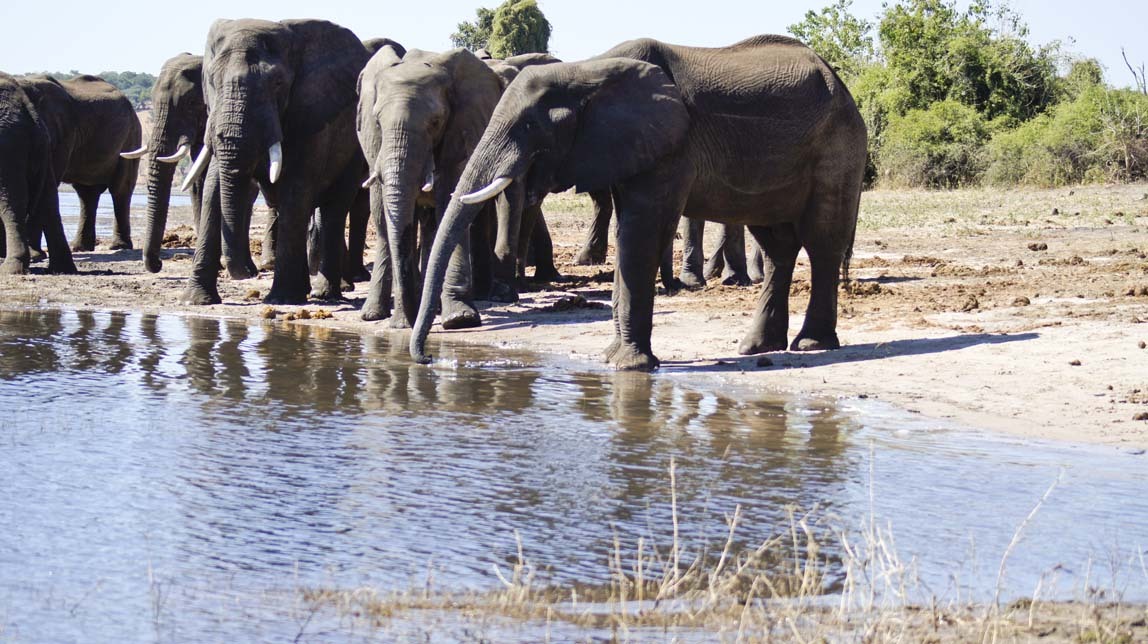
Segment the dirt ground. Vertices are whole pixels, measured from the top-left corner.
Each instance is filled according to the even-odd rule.
[[[1125,185],[1046,190],[969,190],[954,192],[871,191],[864,195],[853,264],[854,286],[840,296],[842,350],[814,354],[774,353],[762,358],[737,356],[736,345],[746,330],[759,288],[722,286],[714,280],[704,289],[656,299],[653,345],[667,372],[730,371],[730,377],[763,390],[796,391],[842,398],[877,398],[934,418],[1029,437],[1115,445],[1139,452],[1148,446],[1148,185]],[[377,333],[393,333],[385,323],[362,323],[357,314],[367,285],[360,284],[344,303],[318,303],[269,311],[260,299],[270,286],[270,274],[238,283],[221,276],[222,305],[189,308],[177,302],[191,263],[189,209],[173,209],[163,273],[145,273],[137,251],[78,253],[79,276],[48,276],[39,264],[26,276],[0,277],[0,305],[86,307],[247,317],[286,316],[303,308],[331,312],[331,319],[293,321]],[[519,347],[595,361],[611,339],[608,266],[571,266],[590,221],[590,202],[582,195],[555,195],[545,206],[564,282],[536,285],[517,304],[485,307],[483,328],[449,333],[450,338],[466,342]],[[808,263],[801,257],[791,297],[791,337],[799,330],[808,295]]]

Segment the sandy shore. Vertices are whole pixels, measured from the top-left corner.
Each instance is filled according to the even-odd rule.
[[[848,398],[877,398],[941,420],[1028,437],[1114,445],[1136,450],[1148,448],[1148,238],[1148,185],[1045,190],[932,192],[869,192],[864,195],[853,269],[855,288],[840,297],[842,350],[815,354],[773,353],[764,360],[736,355],[737,343],[746,330],[759,287],[726,287],[713,280],[705,289],[657,299],[653,347],[667,372],[730,372],[728,377],[760,389]],[[588,199],[560,194],[548,200],[547,212],[565,282],[535,285],[517,304],[485,307],[483,328],[445,334],[456,341],[519,347],[595,361],[611,339],[608,303],[610,284],[601,274],[611,268],[571,266],[591,217]],[[259,298],[270,287],[270,274],[238,283],[221,276],[222,305],[189,308],[177,302],[190,266],[188,211],[175,208],[169,229],[173,234],[162,274],[144,272],[138,251],[78,253],[79,276],[47,276],[38,265],[30,276],[0,277],[0,306],[44,305],[176,312],[255,318],[272,314]],[[357,313],[366,289],[363,283],[342,303],[277,308],[279,318],[302,309],[330,311],[331,319],[296,321],[372,333],[393,333],[385,323],[363,323]],[[799,328],[808,294],[808,265],[802,256],[791,299],[792,334]],[[576,293],[592,304],[571,302]]]

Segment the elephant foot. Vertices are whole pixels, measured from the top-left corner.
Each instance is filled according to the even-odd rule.
[[[786,339],[784,335],[780,337],[763,337],[760,335],[752,332],[743,339],[739,345],[738,352],[741,355],[752,355],[785,350],[787,345]]]
[[[273,254],[264,254],[260,260],[260,266],[262,270],[267,271],[273,271],[275,267],[275,259]]]
[[[258,270],[252,261],[244,261],[228,263],[227,268],[231,279],[236,280],[242,280],[254,278],[258,275]]]
[[[481,318],[477,310],[466,304],[458,303],[449,308],[453,309],[443,313],[442,326],[443,330],[456,330],[472,328],[476,328],[481,326]]]
[[[130,239],[116,238],[111,243],[109,247],[112,251],[125,250],[130,250],[134,248]]]
[[[385,301],[381,298],[375,299],[368,297],[360,312],[361,319],[365,321],[380,321],[391,317],[391,304],[389,300]]]
[[[672,276],[669,280],[663,280],[664,295],[671,297],[686,289],[686,285],[679,279]]]
[[[158,273],[162,270],[163,263],[159,256],[144,256],[144,265],[146,270],[151,273]]]
[[[40,262],[44,260],[47,256],[43,250],[38,248],[29,248],[29,261],[32,263]]]
[[[706,287],[706,279],[699,274],[688,271],[683,271],[679,277],[679,281],[685,289],[696,290]]]
[[[342,299],[341,283],[332,283],[320,274],[314,279],[312,288],[310,294],[311,298],[319,300],[329,301]]]
[[[347,275],[344,279],[353,282],[368,282],[371,278],[371,274],[364,266],[360,265],[360,266],[352,268],[347,271]]]
[[[27,266],[24,261],[15,259],[7,259],[0,263],[0,275],[20,275],[27,272]]]
[[[790,351],[803,352],[829,350],[839,349],[841,345],[835,332],[824,338],[803,337],[801,334],[794,340],[790,347]]]
[[[78,269],[73,260],[70,258],[57,260],[53,261],[50,257],[49,259],[47,271],[50,274],[79,274]]]
[[[618,346],[610,351],[608,362],[618,371],[639,371],[650,372],[656,370],[660,365],[660,361],[649,351],[643,351],[632,345],[618,342]]]
[[[532,280],[536,282],[558,282],[563,280],[563,277],[555,267],[552,266],[548,267],[536,267]]]
[[[76,241],[71,244],[70,249],[74,252],[91,252],[95,250],[95,242],[88,242]]]
[[[716,262],[712,260],[706,263],[703,273],[704,278],[708,280],[711,279],[716,279],[721,275],[725,268],[724,261],[720,261]]]
[[[220,304],[222,301],[217,290],[214,286],[207,288],[197,285],[191,285],[180,295],[180,302],[185,304],[194,305],[201,305]]]
[[[742,273],[733,273],[722,280],[721,284],[724,286],[746,287],[752,285],[753,283],[748,274]]]
[[[389,328],[396,330],[409,330],[413,326],[410,320],[407,319],[405,315],[391,314]]]
[[[277,289],[273,286],[266,297],[263,300],[265,304],[274,305],[301,305],[307,303],[307,296],[296,292],[290,292],[286,289],[282,288]]]
[[[581,266],[591,266],[604,264],[606,259],[606,254],[604,251],[600,253],[587,249],[583,249],[575,259],[573,264]]]
[[[510,283],[500,280],[495,280],[491,286],[490,293],[486,300],[499,303],[516,303],[519,299],[517,291]]]

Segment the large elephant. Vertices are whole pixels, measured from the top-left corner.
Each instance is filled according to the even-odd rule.
[[[387,248],[380,244],[368,297],[362,312],[363,319],[374,320],[390,317],[395,328],[409,328],[418,309],[420,272],[417,236],[416,204],[422,192],[433,192],[436,222],[444,212],[463,168],[484,130],[504,87],[497,74],[464,48],[441,53],[411,50],[403,58],[386,46],[373,56],[360,75],[357,125],[360,142],[370,167],[369,185],[376,229],[386,232]],[[441,301],[446,328],[476,327],[481,321],[474,303],[471,245],[468,238],[452,259],[452,271]],[[390,275],[393,312],[388,310],[386,277]]]
[[[207,112],[202,89],[202,56],[182,53],[166,61],[162,67],[152,90],[153,122],[147,145],[147,181],[148,199],[146,229],[143,245],[143,260],[147,270],[154,273],[162,269],[160,252],[166,226],[173,178],[178,163],[185,158],[197,158],[202,149],[207,119]],[[203,179],[202,174],[185,185],[192,196],[193,222],[197,229],[200,221]]]
[[[243,19],[216,21],[209,30],[204,60],[204,91],[209,114],[204,147],[192,169],[192,175],[206,171],[201,226],[186,301],[197,304],[218,303],[217,274],[221,254],[233,279],[245,279],[257,274],[248,242],[252,200],[252,178],[263,188],[274,186],[278,215],[273,285],[264,301],[277,304],[305,303],[308,293],[323,299],[337,298],[342,291],[343,237],[347,215],[357,196],[367,169],[355,136],[355,83],[370,54],[350,30],[322,20],[289,20],[278,22]],[[322,259],[316,282],[311,290],[307,259],[307,226],[314,208],[320,208]]]
[[[53,145],[53,164],[57,181],[72,184],[81,202],[81,213],[78,229],[71,246],[73,251],[91,251],[96,247],[95,220],[100,195],[107,190],[113,198],[114,218],[112,249],[132,249],[130,222],[130,201],[136,182],[139,160],[146,150],[141,145],[141,125],[129,100],[114,86],[97,77],[86,75],[63,81],[47,76],[29,76],[19,81],[47,126]],[[31,237],[33,248],[38,248],[39,235],[35,232]]]
[[[53,143],[50,131],[20,83],[10,75],[0,72],[0,230],[0,257],[6,258],[0,265],[0,274],[18,274],[26,272],[31,258],[30,247],[35,245],[31,237],[42,231],[46,234],[49,252],[48,271],[55,273],[75,273],[76,269],[63,229],[59,211],[56,176],[53,165]]]
[[[786,348],[788,325],[788,292],[798,251],[805,247],[813,270],[811,296],[804,325],[790,348],[797,350],[836,349],[837,291],[841,272],[851,254],[865,161],[866,127],[850,94],[831,67],[802,43],[782,36],[759,36],[725,48],[691,48],[646,39],[627,42],[590,61],[539,66],[524,70],[505,93],[466,168],[436,236],[410,350],[415,360],[428,361],[424,345],[435,313],[430,305],[441,287],[447,259],[482,204],[516,182],[524,183],[528,197],[575,187],[582,192],[610,188],[618,214],[614,306],[615,338],[605,356],[616,368],[650,370],[659,364],[650,347],[656,270],[681,216],[747,225],[770,261],[755,317],[740,349],[743,355]]]

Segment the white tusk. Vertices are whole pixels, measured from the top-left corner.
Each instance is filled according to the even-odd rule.
[[[138,159],[144,156],[148,150],[147,144],[145,144],[136,150],[131,151],[121,152],[120,155],[122,158],[131,160]]]
[[[181,186],[181,191],[187,192],[189,188],[202,173],[206,169],[212,155],[210,146],[205,145],[189,170]]]
[[[498,177],[489,185],[481,190],[459,197],[462,204],[470,205],[484,202],[495,197],[505,190],[512,182],[511,177]]]
[[[270,163],[269,172],[269,179],[272,184],[276,183],[280,175],[282,167],[282,147],[280,142],[276,142],[270,146],[268,154]]]
[[[370,176],[363,182],[361,187],[364,189],[367,189],[373,184],[379,180],[379,174],[376,172],[372,172]]]
[[[157,156],[156,161],[170,164],[178,162],[190,153],[190,149],[189,145],[185,143],[180,145],[176,152],[170,156]]]
[[[422,192],[431,192],[434,188],[434,172],[435,168],[433,159],[432,157],[429,167],[428,166],[425,182],[422,188]]]

